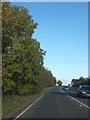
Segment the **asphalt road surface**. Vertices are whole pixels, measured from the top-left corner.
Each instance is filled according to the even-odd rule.
[[[33,104],[27,108],[28,109],[22,112],[24,113],[22,113],[18,116],[16,117],[19,118],[88,118],[89,116],[89,114],[90,108],[88,103],[90,99],[84,98],[80,98],[76,97],[76,93],[71,91],[66,91],[68,90],[64,91],[61,90],[57,87],[55,87],[51,89],[44,95]]]
[[[0,84],[0,97],[2,97],[2,86]]]
[[[0,86],[0,120],[2,116],[2,86]]]

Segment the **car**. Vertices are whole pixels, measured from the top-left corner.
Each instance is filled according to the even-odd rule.
[[[77,96],[80,97],[86,97],[90,98],[90,85],[80,85],[78,89],[77,90]]]
[[[63,90],[68,90],[68,86],[64,85],[63,88]]]

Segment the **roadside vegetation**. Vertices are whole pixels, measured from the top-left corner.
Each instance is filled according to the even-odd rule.
[[[81,76],[79,79],[72,79],[71,83],[72,87],[71,85],[70,89],[76,91],[80,85],[90,85],[90,78],[85,78]]]
[[[44,56],[46,55],[46,51],[40,48],[40,43],[35,39],[34,39],[32,35],[33,35],[34,31],[37,27],[37,22],[36,24],[30,15],[29,16],[29,11],[26,9],[22,7],[12,6],[8,3],[4,2],[2,6],[2,27],[3,25],[2,31],[2,35],[3,53],[2,69],[3,75],[3,93],[12,95],[17,94],[22,95],[31,94],[35,93],[39,91],[44,87],[49,87],[54,85],[56,81],[56,78],[52,75],[51,71],[46,69],[43,65],[44,61]]]
[[[62,85],[62,81],[60,80],[58,80],[57,83],[60,88]]]
[[[47,91],[51,89],[51,87],[49,88],[45,88],[40,92],[39,93],[30,95],[31,94],[25,95],[21,95],[20,97],[20,95],[6,96],[4,94],[3,98],[3,102],[2,107],[3,105],[2,109],[3,113],[3,116],[2,114],[3,118],[14,118],[24,110],[31,104],[34,102],[36,102],[34,101],[38,99],[36,98],[38,98],[43,94],[47,92]]]
[[[43,64],[44,64],[44,58],[46,54],[46,51],[41,48],[39,43],[38,40],[33,38],[33,34],[35,29],[36,29],[38,24],[34,22],[31,15],[29,15],[29,11],[23,7],[19,6],[10,6],[12,5],[8,2],[3,2],[2,5],[2,51],[2,68],[3,84],[2,88],[3,94],[3,115],[8,113],[13,110],[18,106],[22,104],[26,101],[26,102],[34,96],[40,95],[45,88],[52,87],[56,84],[56,79],[53,75],[51,71],[45,68]]]

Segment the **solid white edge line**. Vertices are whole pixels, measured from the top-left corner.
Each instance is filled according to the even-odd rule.
[[[85,107],[89,109],[90,109],[90,107],[89,107],[83,103],[73,97],[69,95],[67,96],[69,97],[81,104]]]
[[[30,108],[39,100],[45,95],[42,95],[30,105],[22,112],[13,120],[16,120],[17,119],[23,114]]]

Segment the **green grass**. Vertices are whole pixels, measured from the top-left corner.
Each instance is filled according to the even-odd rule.
[[[7,118],[14,117],[17,115],[29,105],[33,102],[40,96],[47,91],[47,89],[43,89],[43,91],[37,94],[24,96],[17,96],[19,95],[15,96],[3,96],[2,101],[2,105],[3,107],[2,108],[3,118]]]
[[[2,80],[0,80],[0,85],[2,85]]]

